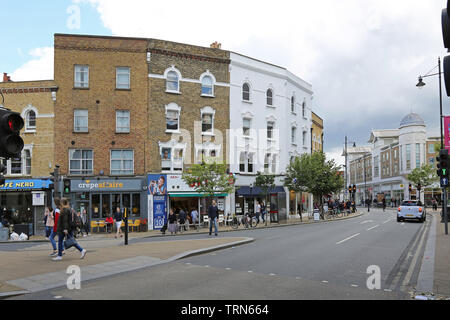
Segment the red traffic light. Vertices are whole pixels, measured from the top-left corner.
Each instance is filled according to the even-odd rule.
[[[8,112],[2,115],[0,125],[4,127],[3,128],[11,131],[12,132],[19,132],[24,126],[24,121],[22,118],[19,113],[12,112]]]
[[[20,131],[24,126],[24,121],[19,113],[15,112],[5,109],[0,109],[0,156],[7,159],[13,157],[19,156],[24,146],[24,142],[20,135]]]

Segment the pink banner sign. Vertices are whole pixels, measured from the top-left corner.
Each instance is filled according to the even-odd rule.
[[[444,117],[444,139],[445,149],[449,150],[450,153],[450,117]]]

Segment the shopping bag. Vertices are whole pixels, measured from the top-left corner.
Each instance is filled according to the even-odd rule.
[[[64,248],[67,249],[71,248],[73,246],[77,243],[75,239],[73,237],[69,236],[67,236],[66,240],[64,242]]]

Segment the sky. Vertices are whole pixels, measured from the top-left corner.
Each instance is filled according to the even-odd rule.
[[[398,127],[403,117],[413,111],[422,116],[430,130],[439,130],[439,86],[438,77],[425,78],[426,86],[420,90],[416,88],[418,76],[426,74],[438,65],[438,57],[442,58],[448,53],[443,46],[441,26],[441,12],[448,2],[443,0],[279,0],[275,2],[266,0],[229,0],[225,2],[213,0],[178,0],[164,1],[142,0],[67,0],[17,1],[1,0],[0,20],[7,31],[2,33],[3,40],[0,52],[0,72],[6,72],[16,81],[53,79],[53,33],[84,34],[155,38],[208,47],[214,41],[222,42],[222,49],[229,50],[284,67],[312,85],[314,93],[313,111],[324,119],[324,149],[330,159],[335,159],[336,163],[343,164],[342,152],[346,134],[349,141],[360,146],[366,144],[372,129],[393,129]],[[450,114],[448,97],[443,87],[443,114]]]

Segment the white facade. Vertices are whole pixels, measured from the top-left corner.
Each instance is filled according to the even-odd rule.
[[[283,68],[266,63],[231,52],[230,89],[230,127],[231,131],[230,150],[230,168],[232,172],[237,173],[255,174],[259,171],[264,173],[264,165],[266,156],[269,152],[272,156],[269,162],[269,173],[278,174],[284,174],[292,156],[299,156],[304,153],[311,153],[311,128],[312,122],[311,118],[313,93],[312,86]],[[239,165],[242,153],[254,155],[253,168],[252,172],[242,172]],[[243,99],[243,86],[246,82],[250,87],[250,98],[248,102]],[[244,119],[250,119],[250,136],[244,136],[243,131]],[[267,125],[269,121],[274,124],[274,134],[272,139],[267,137]],[[272,90],[273,99],[272,105],[268,105],[267,94],[268,89]],[[296,128],[294,142],[291,138],[292,128]],[[294,113],[291,109],[291,100],[294,96]],[[272,166],[275,161],[276,165]]]
[[[230,136],[229,155],[230,171],[236,174],[236,186],[247,186],[254,184],[256,172],[264,172],[277,175],[277,186],[283,186],[283,176],[292,158],[307,153],[311,153],[312,103],[313,97],[312,86],[308,83],[291,73],[287,69],[231,52],[230,79]],[[289,192],[285,187],[287,208],[283,209],[289,212]],[[312,200],[310,206],[307,210],[312,210]],[[234,206],[234,198],[230,204]]]

